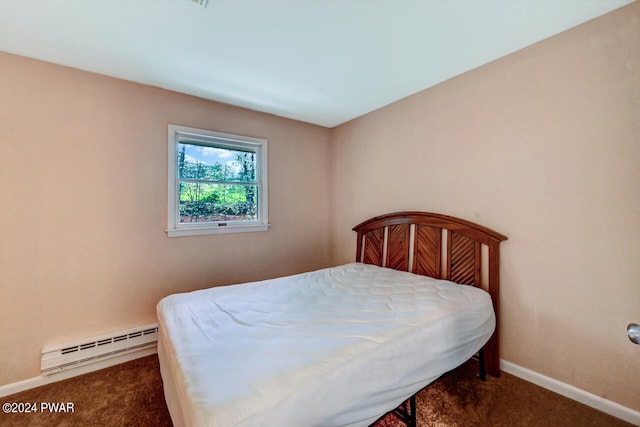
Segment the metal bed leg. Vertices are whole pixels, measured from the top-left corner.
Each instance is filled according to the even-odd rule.
[[[416,400],[417,393],[413,395],[397,408],[380,417],[380,419],[384,418],[387,414],[392,414],[401,421],[408,427],[417,427],[417,404]],[[486,382],[487,378],[486,361],[484,351],[484,349],[480,349],[478,353],[478,358],[479,376],[482,382]]]
[[[409,412],[409,419],[408,426],[411,427],[417,427],[417,414],[416,395],[414,394],[410,399],[408,404],[409,406],[408,410]]]
[[[486,382],[486,366],[485,362],[484,349],[480,349],[479,352],[478,356],[479,366],[479,376],[481,381]]]
[[[400,406],[384,415],[384,416],[379,419],[385,418],[384,417],[389,414],[393,414],[396,418],[402,422],[408,427],[417,427],[417,416],[416,393],[404,402]]]

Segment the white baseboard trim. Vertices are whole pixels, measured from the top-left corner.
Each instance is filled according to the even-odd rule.
[[[500,360],[500,369],[505,372],[537,385],[566,397],[633,424],[640,426],[640,412],[626,407],[586,391],[520,366],[504,360]]]
[[[0,397],[3,397],[48,384],[56,382],[84,374],[95,371],[157,353],[157,346],[152,347],[110,358],[57,373],[49,375],[42,375],[21,381],[0,386]]]

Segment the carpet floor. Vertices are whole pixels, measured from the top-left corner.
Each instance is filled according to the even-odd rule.
[[[18,403],[35,405],[37,412],[25,413],[0,413],[0,426],[138,426],[171,427],[171,421],[164,399],[157,355],[153,355],[80,376],[1,398],[0,403]],[[489,377],[486,383],[477,379],[475,363],[469,362],[444,376],[419,393],[417,397],[417,418],[419,427],[435,426],[442,427],[490,426],[619,427],[632,426],[630,424],[505,373],[498,379]],[[401,425],[390,415],[377,422],[376,427],[393,427]],[[67,412],[55,412],[51,404],[62,403]],[[49,404],[43,408],[42,403]]]

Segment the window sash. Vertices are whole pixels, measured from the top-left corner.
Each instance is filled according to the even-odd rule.
[[[176,142],[178,153],[176,160],[179,179],[207,179],[206,174],[212,174],[223,177],[220,181],[232,182],[237,180],[225,178],[229,175],[244,178],[236,181],[249,182],[255,182],[259,180],[258,170],[258,166],[260,155],[260,150],[255,147],[248,147],[242,146],[232,147],[228,143],[222,144],[215,142],[207,141],[209,142],[194,141],[191,137],[188,142],[184,141],[180,141]],[[210,148],[216,150],[226,151],[227,155],[252,154],[253,157],[249,163],[253,170],[253,177],[246,176],[242,177],[240,172],[244,165],[244,160],[236,158],[229,160],[218,157],[215,162],[211,160],[202,160],[202,157],[198,158],[193,157],[198,155],[191,150],[191,147],[197,147]],[[204,177],[184,176],[194,174],[194,168],[201,168],[198,172],[203,173]],[[184,149],[185,155],[194,160],[181,159]],[[219,156],[221,153],[214,153],[213,156]],[[190,172],[182,175],[183,170]],[[206,157],[213,154],[201,154]]]
[[[267,177],[266,173],[267,161],[267,141],[263,139],[234,135],[173,125],[169,125],[169,222],[167,232],[170,237],[186,235],[212,234],[247,231],[264,231],[268,229]],[[232,186],[251,186],[256,187],[256,219],[194,222],[181,222],[180,211],[180,183],[189,183]],[[255,153],[255,180],[249,181],[232,181],[190,178],[182,178],[178,177],[179,159],[179,144],[186,144],[223,149],[234,151]]]

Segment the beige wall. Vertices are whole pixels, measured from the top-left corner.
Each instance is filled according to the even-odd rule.
[[[329,188],[326,175],[329,169],[330,133],[327,129],[89,73],[0,53],[0,338],[0,385],[39,375],[41,347],[155,322],[155,306],[160,298],[174,292],[283,275],[323,267],[329,264]],[[167,224],[167,125],[171,123],[269,139],[269,217],[272,227],[268,232],[196,237],[167,238],[165,231]]]
[[[640,2],[629,6],[333,129],[333,251],[335,264],[354,259],[355,246],[352,226],[374,215],[401,210],[423,210],[455,215],[488,226],[510,237],[503,247],[501,312],[504,359],[640,411],[640,383],[637,378],[640,361],[640,346],[633,346],[626,337],[626,324],[640,319]]]

